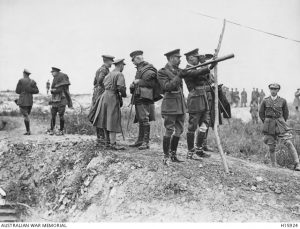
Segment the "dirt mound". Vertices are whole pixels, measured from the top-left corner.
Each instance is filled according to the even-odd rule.
[[[228,157],[231,170],[231,175],[225,175],[218,155],[213,155],[210,159],[185,160],[185,152],[179,149],[179,157],[185,161],[181,163],[174,163],[167,167],[162,165],[162,156],[158,145],[154,144],[151,150],[147,151],[128,150],[119,152],[107,151],[102,148],[96,147],[93,140],[77,141],[70,140],[57,143],[25,143],[10,144],[9,149],[0,156],[0,186],[6,190],[8,200],[14,203],[18,202],[31,206],[22,208],[30,215],[24,216],[26,221],[54,220],[59,221],[199,221],[221,222],[230,221],[292,221],[299,220],[300,180],[300,175],[291,171],[282,169],[276,170]]]

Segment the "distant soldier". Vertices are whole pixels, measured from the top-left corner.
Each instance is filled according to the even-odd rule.
[[[293,106],[295,106],[296,112],[299,112],[300,100],[300,89],[299,87],[295,93],[295,97],[293,102]]]
[[[294,162],[294,168],[296,171],[300,171],[300,167],[298,155],[296,150],[291,140],[293,136],[292,137],[291,129],[286,122],[288,118],[289,114],[288,106],[287,105],[287,101],[283,98],[279,97],[277,94],[280,89],[280,84],[270,84],[269,87],[271,94],[272,95],[264,99],[260,107],[259,114],[260,118],[264,124],[263,127],[264,143],[268,145],[269,149],[272,166],[276,167],[276,154],[275,150],[277,141],[280,139],[289,150],[293,158]]]
[[[50,87],[50,81],[48,80],[46,84],[46,88],[47,94],[48,95]]]
[[[115,69],[111,72],[104,78],[103,83],[105,91],[101,97],[99,103],[96,113],[96,126],[99,128],[105,129],[106,136],[106,144],[107,148],[114,150],[122,150],[125,148],[117,146],[116,141],[116,133],[122,133],[121,118],[121,112],[120,108],[122,104],[122,100],[121,97],[126,97],[126,89],[125,80],[124,76],[122,72],[124,68],[125,62],[124,64],[124,59],[118,59],[113,62]],[[109,134],[109,136],[106,135]]]
[[[164,126],[166,130],[163,139],[163,146],[164,158],[163,162],[168,165],[170,159],[174,162],[179,162],[176,153],[180,137],[183,132],[185,118],[186,108],[186,104],[183,92],[183,86],[182,79],[184,75],[181,73],[181,69],[179,68],[180,60],[180,49],[177,49],[164,54],[167,58],[168,62],[165,67],[158,71],[158,80],[164,94],[163,100],[161,106],[161,113],[164,120]]]
[[[56,122],[56,117],[58,112],[59,116],[60,122],[60,127],[59,131],[56,135],[64,135],[64,128],[65,122],[64,117],[66,106],[70,107],[68,108],[73,108],[71,97],[69,90],[69,87],[70,83],[68,75],[67,76],[64,72],[63,74],[60,69],[53,66],[51,72],[53,76],[53,79],[50,92],[51,92],[52,96],[50,103],[51,107],[51,122],[49,134],[54,136],[54,130]]]
[[[31,134],[30,129],[30,121],[29,116],[32,108],[33,102],[33,94],[38,94],[39,90],[34,80],[30,79],[29,75],[31,74],[28,70],[24,69],[23,74],[23,78],[21,78],[18,82],[16,89],[16,93],[19,94],[19,98],[16,102],[19,107],[22,114],[24,118],[24,122],[26,129],[26,133],[23,135],[29,135]]]
[[[234,99],[235,107],[238,107],[240,99],[239,92],[237,89],[238,88],[235,88],[234,95]]]
[[[245,88],[243,88],[243,91],[241,93],[241,107],[246,107],[247,101],[247,91],[246,93]]]
[[[186,84],[189,91],[189,94],[187,100],[187,108],[189,115],[187,138],[187,143],[188,149],[187,158],[192,160],[194,152],[198,157],[210,157],[210,155],[205,153],[202,147],[205,140],[207,136],[207,132],[210,124],[210,111],[212,108],[212,93],[209,80],[211,80],[210,75],[210,70],[216,65],[212,65],[209,67],[205,67],[198,70],[192,70],[187,73],[184,78]],[[188,63],[187,68],[198,65],[202,56],[202,62],[205,62],[205,56],[198,53],[198,49],[196,49],[184,54],[186,57]],[[197,137],[196,147],[194,146],[195,132],[198,127],[199,131]]]
[[[229,101],[231,102],[230,105],[231,105],[235,102],[235,98],[233,88],[231,88],[230,95],[231,100]]]
[[[255,101],[251,101],[250,107],[250,111],[252,119],[253,124],[257,124],[258,122],[258,109],[259,111],[258,107],[258,103]]]
[[[258,96],[254,87],[253,90],[251,94],[251,101],[255,101],[258,102]]]
[[[228,101],[230,105],[232,102],[230,92],[228,87],[225,87],[225,93],[224,93],[226,97],[226,98]]]
[[[259,103],[260,105],[265,97],[265,94],[262,88],[261,91],[259,94]]]
[[[136,65],[137,70],[134,82],[131,84],[130,89],[133,99],[132,101],[135,106],[136,114],[134,123],[139,122],[139,127],[138,138],[136,142],[130,145],[130,147],[138,147],[139,150],[149,149],[150,131],[150,121],[155,121],[155,109],[154,102],[162,98],[158,90],[157,71],[155,67],[147,62],[143,58],[143,51],[138,50],[131,53],[130,56],[134,65]]]
[[[102,55],[103,60],[103,64],[102,65],[96,72],[94,80],[94,88],[93,92],[92,103],[89,115],[88,114],[89,119],[93,124],[95,126],[97,125],[94,121],[95,115],[98,105],[100,98],[104,91],[104,86],[103,81],[105,77],[109,72],[109,68],[110,68],[113,62],[114,58],[114,56],[108,55]],[[105,130],[101,128],[97,127],[96,127],[96,131],[97,141],[98,144],[105,144]]]

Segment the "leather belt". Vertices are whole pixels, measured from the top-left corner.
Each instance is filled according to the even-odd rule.
[[[197,86],[193,89],[198,90],[200,90],[211,91],[211,90],[210,86]]]

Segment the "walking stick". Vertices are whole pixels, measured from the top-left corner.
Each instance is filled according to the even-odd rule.
[[[127,126],[126,130],[128,133],[129,127],[129,125],[131,117],[133,107],[135,94],[136,94],[136,88],[135,86],[134,93],[132,95],[130,104],[128,105],[131,105],[129,115],[127,122]]]
[[[221,157],[224,167],[226,173],[230,173],[229,172],[227,161],[224,153],[222,147],[218,131],[219,119],[219,114],[218,99],[219,101],[218,94],[218,82],[217,67],[216,65],[214,69],[215,85],[216,83],[215,90],[215,114],[214,131],[218,148],[218,149],[220,153]],[[226,20],[224,18],[223,25],[222,32],[221,32],[217,49],[215,51],[215,59],[218,55],[219,51],[220,50],[223,37],[223,36],[225,29]]]

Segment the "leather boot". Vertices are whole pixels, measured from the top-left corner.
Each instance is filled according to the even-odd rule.
[[[62,118],[60,121],[60,131],[63,131],[64,130],[64,126],[65,122]]]
[[[187,146],[188,148],[187,159],[192,159],[193,157],[193,153],[195,152],[194,145],[194,140],[195,134],[192,132],[187,132]]]
[[[204,140],[203,139],[203,143],[202,147],[204,151],[213,152],[213,149],[209,148],[207,142],[208,133],[208,129],[207,129]]]
[[[96,127],[97,140],[97,144],[102,145],[106,144],[105,143],[105,134],[103,129]]]
[[[199,131],[197,137],[197,141],[195,151],[196,151],[196,155],[200,157],[206,158],[210,157],[210,154],[208,154],[204,152],[202,147],[206,133],[204,132]]]
[[[164,155],[163,164],[168,165],[169,165],[169,160],[170,156],[169,156],[170,140],[171,138],[168,136],[164,136],[163,139],[163,151]]]
[[[105,137],[105,147],[108,148],[110,147],[110,140],[109,131],[108,131],[104,129],[103,129]]]
[[[285,144],[288,148],[289,150],[291,155],[292,155],[294,163],[295,163],[295,167],[294,169],[296,170],[296,168],[299,169],[300,169],[299,163],[299,159],[297,151],[294,146],[292,142],[289,140],[287,140]],[[297,172],[298,171],[300,170],[297,170]]]
[[[112,144],[110,144],[109,149],[112,150],[117,150],[115,151],[121,150],[125,150],[125,147],[123,146],[117,146],[116,143],[116,142]]]
[[[138,147],[142,145],[144,136],[144,126],[141,124],[139,124],[139,129],[138,138],[136,142],[128,146],[131,147]]]
[[[182,162],[177,158],[176,154],[179,140],[179,137],[173,135],[171,141],[170,147],[171,155],[171,161],[174,162]]]
[[[26,129],[26,133],[23,135],[30,135],[31,134],[30,131],[30,122],[26,120],[24,120],[24,122]]]
[[[150,125],[145,125],[147,126],[143,126],[143,130],[144,134],[143,141],[142,145],[138,147],[139,150],[143,150],[151,148],[149,147],[150,131]]]

